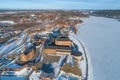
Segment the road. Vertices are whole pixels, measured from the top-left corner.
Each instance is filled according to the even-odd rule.
[[[85,54],[86,66],[86,73],[85,80],[88,80],[89,72],[89,67],[88,62],[88,58],[85,48],[83,44],[78,38],[74,36],[75,39],[78,40],[81,45],[83,49],[84,54]]]
[[[0,51],[2,55],[1,59],[0,57],[0,63],[3,65],[0,66],[0,70],[4,67],[5,67],[13,63],[13,60],[15,62],[18,58],[18,57],[11,61],[7,61],[5,58],[9,55],[15,53],[19,53],[17,54],[21,53],[18,51],[22,51],[21,50],[24,46],[25,48],[25,44],[27,40],[26,40],[28,35],[27,31],[26,33],[27,29],[26,31],[22,33],[22,36],[20,36],[19,40],[15,41],[17,42],[11,43],[11,44],[6,46],[5,49],[4,49]]]
[[[34,71],[33,68],[28,75],[23,79],[25,80],[29,80],[29,78]]]
[[[11,61],[6,60],[6,57],[9,55],[14,54],[12,53],[20,54],[22,49],[26,46],[27,46],[27,44],[31,41],[30,36],[31,35],[28,35],[29,30],[33,30],[35,28],[41,27],[41,28],[45,27],[45,24],[42,24],[36,27],[32,27],[23,31],[21,37],[20,35],[20,39],[19,37],[18,40],[10,44],[5,46],[6,47],[0,50],[0,54],[2,54],[2,58],[1,56],[0,61],[1,66],[0,64],[0,70],[5,67],[9,66],[11,64],[15,63],[17,59],[18,61],[19,57],[16,58]],[[42,54],[43,46],[45,45],[41,44],[39,48],[39,52],[37,56],[39,56],[41,60],[41,54],[42,56],[41,52]],[[33,72],[33,69],[25,78],[25,80],[27,80],[29,77]]]

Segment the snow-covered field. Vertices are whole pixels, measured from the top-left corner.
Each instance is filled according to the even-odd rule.
[[[11,24],[15,24],[15,22],[13,21],[0,21],[0,23],[4,23]]]
[[[92,16],[89,18],[85,18],[81,19],[85,22],[83,24],[78,26],[79,31],[77,35],[78,38],[82,40],[87,47],[89,51],[89,56],[90,54],[93,69],[94,79],[95,80],[120,80],[120,76],[119,78],[120,73],[119,69],[120,65],[120,60],[119,62],[120,56],[120,22],[116,21],[118,20],[108,18],[100,17],[96,17]]]

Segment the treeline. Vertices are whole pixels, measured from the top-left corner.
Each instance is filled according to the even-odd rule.
[[[83,14],[82,12],[76,11],[60,11],[62,12],[58,12],[62,15],[60,16],[67,17],[89,17],[89,15],[87,14]]]
[[[119,17],[120,15],[120,10],[99,10],[97,11],[96,11],[92,14],[99,16],[112,17],[112,18],[116,16],[117,17]]]

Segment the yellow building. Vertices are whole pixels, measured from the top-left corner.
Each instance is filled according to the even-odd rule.
[[[67,46],[48,46],[44,48],[44,52],[48,54],[71,54],[71,47]]]
[[[29,52],[22,54],[20,54],[20,60],[23,61],[28,61],[32,59],[35,55],[35,53],[34,49],[30,50]]]
[[[61,46],[71,46],[72,45],[72,41],[68,38],[59,38],[55,39],[55,44]]]

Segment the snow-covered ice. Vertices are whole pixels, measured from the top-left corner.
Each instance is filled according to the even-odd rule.
[[[87,47],[88,51],[89,49],[89,54],[91,58],[92,66],[93,68],[94,80],[120,80],[119,77],[120,73],[119,69],[120,65],[120,60],[119,62],[120,56],[120,38],[120,22],[115,19],[100,17],[96,17],[92,16],[89,18],[83,18],[81,19],[85,22],[83,24],[78,26],[79,31],[77,35],[78,38],[82,40]]]

